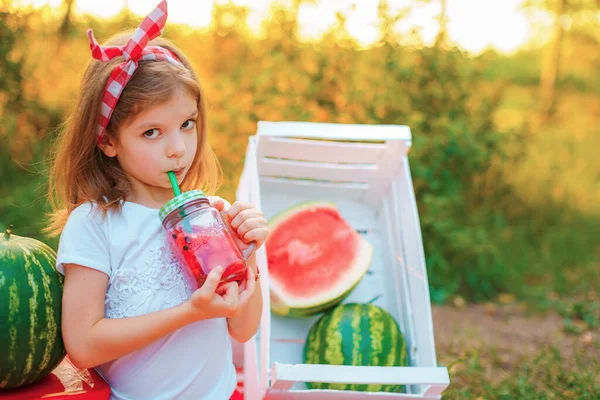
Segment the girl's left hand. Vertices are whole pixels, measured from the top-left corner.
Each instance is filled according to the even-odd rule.
[[[213,196],[209,198],[212,206],[224,213],[226,221],[237,234],[239,239],[246,244],[256,242],[256,249],[260,248],[266,239],[268,232],[267,220],[265,218],[263,213],[252,204],[244,202],[236,202],[231,206],[223,199],[217,196]]]
[[[217,288],[216,293],[221,296],[237,291],[238,295],[238,301],[236,309],[229,317],[234,317],[242,315],[247,305],[250,301],[256,289],[257,283],[256,284],[257,279],[253,268],[248,268],[246,278],[240,282],[232,281],[234,282],[228,282]]]

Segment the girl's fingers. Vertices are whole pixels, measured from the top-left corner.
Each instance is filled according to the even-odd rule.
[[[230,285],[231,286],[234,282],[227,282],[223,284],[219,286],[218,286],[215,292],[216,293],[221,296],[225,295]]]
[[[229,202],[222,198],[218,196],[208,196],[209,201],[210,205],[216,208],[220,211],[223,211],[228,209],[232,206]]]
[[[215,208],[219,211],[223,211],[225,206],[224,202],[220,199],[218,199],[210,202],[211,206]]]
[[[211,270],[207,276],[206,280],[202,286],[198,291],[199,292],[198,297],[204,301],[210,301],[212,298],[217,288],[224,270],[223,266],[217,266]]]
[[[237,282],[233,281],[231,282],[226,283],[228,284],[223,285],[224,289],[224,293],[222,296],[225,301],[229,300],[238,295],[239,291],[239,286]]]
[[[247,280],[245,279],[238,283],[239,294],[240,293],[241,293],[246,289],[247,285]]]
[[[233,216],[230,223],[233,229],[238,230],[242,223],[249,219],[258,218],[262,218],[266,225],[266,221],[262,212],[255,208],[247,208],[249,209],[244,209],[240,211],[240,212]]]
[[[259,228],[255,228],[246,233],[241,239],[246,243],[250,243],[255,241],[257,250],[265,241],[269,231],[267,227],[261,227]]]
[[[254,293],[256,285],[256,282],[254,270],[252,268],[248,268],[247,277],[245,284],[246,286],[243,292],[240,293],[240,308],[245,306]]]
[[[225,207],[225,203],[223,199],[217,196],[209,196],[209,201],[210,205],[220,211],[223,211]]]
[[[222,306],[227,312],[227,316],[231,316],[235,315],[240,306],[239,289],[237,282],[231,282],[231,285],[226,285],[226,289],[225,293],[221,297],[220,301]]]
[[[256,208],[250,203],[238,201],[237,201],[228,209],[227,213],[231,221],[238,213],[242,211],[242,210]]]
[[[265,219],[261,217],[251,217],[242,222],[237,229],[237,233],[239,237],[244,237],[245,234],[252,230],[257,228],[266,227],[267,224]]]

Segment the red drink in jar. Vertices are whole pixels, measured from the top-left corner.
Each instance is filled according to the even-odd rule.
[[[231,281],[243,281],[246,277],[247,266],[246,257],[236,244],[233,234],[226,226],[218,210],[211,206],[208,199],[202,191],[196,190],[180,194],[163,206],[159,212],[164,227],[167,231],[169,243],[181,262],[194,277],[199,287],[203,285],[209,272],[217,266],[225,267],[220,284]],[[253,245],[246,250],[251,253]]]

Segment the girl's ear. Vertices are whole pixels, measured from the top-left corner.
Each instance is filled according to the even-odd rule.
[[[117,154],[116,142],[115,138],[109,136],[105,134],[101,144],[98,144],[100,148],[107,157],[115,157]]]

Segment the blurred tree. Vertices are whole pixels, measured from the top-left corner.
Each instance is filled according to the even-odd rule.
[[[29,79],[31,71],[26,66],[27,52],[22,51],[25,45],[29,28],[32,24],[33,13],[23,12],[16,13],[8,11],[10,7],[0,8],[0,117],[2,122],[0,126],[0,142],[4,145],[8,143],[3,150],[22,161],[32,159],[34,150],[29,144],[44,136],[49,124],[54,125],[57,121],[58,116],[56,112],[47,108],[40,103],[36,94],[36,87],[31,85]]]
[[[140,20],[138,16],[134,15],[129,6],[129,0],[122,0],[122,10],[119,15],[121,20],[120,23],[123,26],[129,28],[135,28],[139,24]]]
[[[440,27],[438,35],[438,41],[443,42],[446,40],[447,36],[447,0],[440,0],[440,6],[441,6],[440,10],[439,21]]]
[[[548,60],[544,65],[542,69],[540,82],[541,86],[542,111],[545,115],[549,116],[553,115],[556,109],[556,82],[558,77],[561,54],[564,31],[564,15],[566,8],[567,0],[556,0],[554,6],[554,22],[552,32],[552,41]]]
[[[75,0],[64,0],[63,2],[65,9],[65,13],[60,26],[59,31],[59,35],[63,41],[69,34],[72,28],[72,23],[71,18],[73,7],[75,3]]]
[[[541,103],[541,111],[547,118],[555,114],[558,98],[556,87],[560,74],[561,57],[563,52],[563,45],[567,35],[578,32],[588,32],[593,36],[598,35],[598,20],[600,16],[600,0],[526,0],[523,5],[524,9],[529,12],[544,11],[551,13],[553,20],[547,57],[542,67],[540,79]]]
[[[0,112],[7,114],[15,111],[14,109],[21,107],[23,98],[21,89],[22,81],[23,57],[15,57],[14,52],[17,45],[17,41],[18,37],[22,36],[24,31],[24,25],[22,21],[22,17],[17,14],[9,12],[7,6],[5,10],[0,8],[0,72],[0,93],[7,99],[2,102]],[[2,124],[3,129],[8,129],[7,124]]]
[[[45,133],[58,123],[58,114],[41,104],[37,92],[37,85],[32,84],[31,73],[27,63],[28,52],[22,49],[28,49],[28,35],[32,26],[36,26],[35,12],[26,10],[15,12],[10,11],[11,1],[2,1],[0,5],[0,188],[0,231],[12,223],[21,236],[38,236],[41,223],[40,211],[44,202],[44,178],[32,171],[40,167],[40,161],[44,153]]]
[[[447,15],[447,0],[417,0],[420,2],[429,4],[435,2],[439,2],[440,6],[440,12],[438,18],[439,24],[439,28],[436,40],[436,43],[441,44],[445,44],[448,38],[447,31],[448,18]]]
[[[414,134],[410,160],[434,301],[443,301],[458,293],[470,299],[490,299],[502,292],[516,292],[558,270],[593,256],[596,246],[577,244],[599,235],[585,229],[562,230],[558,222],[544,215],[575,215],[565,207],[545,206],[562,175],[542,171],[538,159],[529,158],[531,177],[524,185],[539,189],[541,202],[514,191],[514,176],[524,169],[518,151],[524,151],[533,143],[530,136],[497,128],[499,122],[506,125],[507,108],[517,118],[524,118],[529,111],[530,94],[512,80],[510,89],[518,89],[518,104],[497,109],[502,97],[497,78],[484,80],[478,67],[487,61],[468,57],[446,38],[446,0],[440,0],[440,28],[437,45],[428,47],[416,29],[405,36],[397,31],[398,23],[411,12],[410,7],[392,10],[387,0],[379,1],[379,39],[374,46],[359,47],[346,28],[346,9],[338,14],[336,23],[318,40],[307,42],[298,37],[298,12],[312,0],[272,1],[270,13],[264,20],[258,37],[248,28],[249,11],[233,2],[215,4],[212,25],[206,30],[171,23],[165,34],[179,44],[199,71],[208,99],[210,140],[226,173],[219,194],[233,200],[249,134],[255,133],[257,120],[299,120],[375,124],[408,124]],[[90,57],[84,27],[91,26],[101,41],[113,32],[137,26],[141,19],[126,8],[110,20],[91,16],[70,15],[72,34],[65,37],[62,57],[56,57],[54,42],[66,12],[52,18],[37,9],[29,22],[20,15],[0,15],[0,132],[17,133],[8,140],[0,140],[0,225],[18,221],[25,235],[39,236],[45,177],[29,175],[6,148],[23,142],[32,148],[50,140],[35,140],[57,125],[35,105],[63,116],[71,104],[79,82],[76,75]],[[584,56],[588,66],[595,59],[600,71],[600,59],[593,34],[598,0],[588,0],[590,12],[568,14],[574,0],[567,0],[563,59],[571,57],[579,63]],[[525,66],[533,84],[538,85],[539,72],[527,53],[519,59],[497,56],[499,70]],[[569,38],[581,34],[589,39],[584,52],[571,53]],[[541,150],[545,157],[559,160],[558,150],[572,151],[560,141]],[[577,104],[577,111],[593,103],[586,99]],[[595,220],[583,215],[591,226],[600,226]],[[585,143],[595,161],[594,146]],[[577,116],[568,115],[564,123],[571,123]],[[579,123],[592,127],[594,118]],[[558,123],[556,129],[544,131],[555,133],[563,128]],[[41,161],[34,156],[20,160]],[[583,78],[584,86],[595,80]],[[557,179],[543,180],[550,173]],[[540,7],[551,0],[539,0]],[[5,106],[12,111],[1,115]],[[583,191],[592,186],[580,185]],[[65,0],[61,4],[76,4]]]

